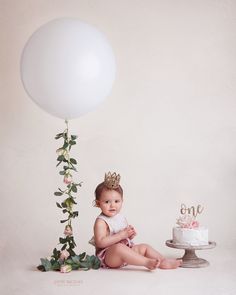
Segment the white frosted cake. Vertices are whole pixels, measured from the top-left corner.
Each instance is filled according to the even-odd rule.
[[[173,230],[173,243],[177,244],[186,245],[197,246],[204,245],[208,245],[208,229],[204,227],[192,228],[193,229],[188,228],[174,227]]]
[[[206,227],[200,226],[193,216],[187,215],[182,215],[177,221],[178,226],[174,227],[172,233],[173,244],[177,244],[195,246],[209,245],[208,244],[208,230]]]

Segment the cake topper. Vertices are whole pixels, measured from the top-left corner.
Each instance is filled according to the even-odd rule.
[[[199,222],[197,221],[196,220],[197,215],[202,213],[202,212],[204,208],[200,205],[199,205],[196,207],[192,206],[188,208],[185,204],[181,204],[181,208],[180,210],[181,216],[178,218],[176,223],[182,228],[187,228],[191,229],[198,228],[199,226]]]
[[[120,177],[121,179],[120,175],[115,173],[115,172],[111,174],[111,172],[106,173],[108,174],[105,173],[104,184],[107,188],[112,189],[116,189],[119,187]]]
[[[203,207],[200,205],[196,206],[198,207],[191,206],[190,208],[186,208],[188,207],[184,204],[181,204],[180,214],[181,213],[182,215],[189,214],[187,215],[192,215],[195,219],[197,216],[197,215],[202,213],[204,208],[205,207]]]

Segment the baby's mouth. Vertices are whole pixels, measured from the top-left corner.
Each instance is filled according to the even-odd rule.
[[[111,209],[108,211],[113,212],[117,211],[115,210],[117,209]]]

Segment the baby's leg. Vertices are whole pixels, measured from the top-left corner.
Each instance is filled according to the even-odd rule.
[[[160,261],[161,262],[164,257],[157,251],[149,245],[147,244],[137,244],[132,247],[132,251],[133,250],[143,256],[150,258],[156,259]]]
[[[164,269],[174,269],[178,267],[182,264],[182,260],[170,259],[165,258],[157,251],[149,245],[147,244],[138,244],[132,247],[133,250],[141,255],[145,256],[145,257],[157,259],[159,261],[158,266],[159,268]]]
[[[130,264],[131,265],[144,266],[151,270],[157,268],[158,266],[158,261],[157,259],[149,258],[145,257],[134,251],[130,248],[123,244],[119,243],[114,245],[113,245],[106,251],[105,262],[109,267],[114,268],[120,267],[124,263]]]

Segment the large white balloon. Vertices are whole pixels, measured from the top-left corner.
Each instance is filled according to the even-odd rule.
[[[75,118],[95,108],[100,104],[109,93],[115,78],[115,74],[116,66],[113,51],[104,34],[99,31],[94,27],[77,19],[62,18],[54,20],[40,27],[30,38],[26,44],[21,57],[21,76],[25,90],[36,104],[51,114],[64,119],[68,119]]]

